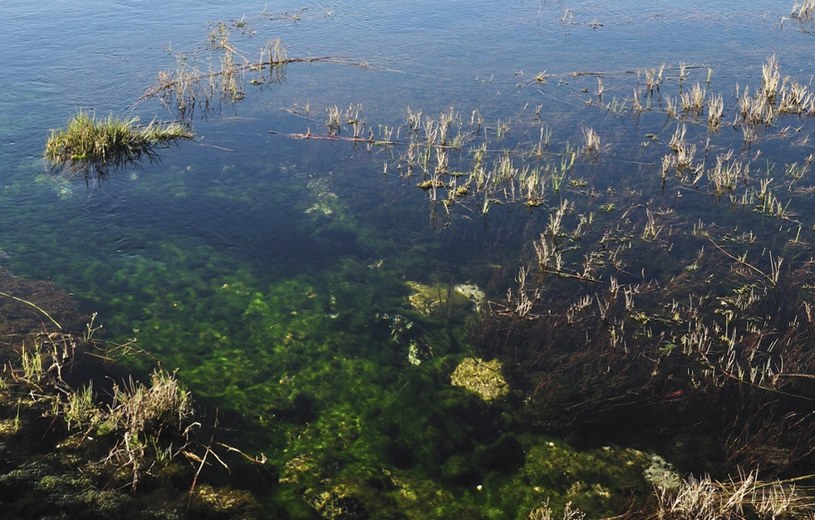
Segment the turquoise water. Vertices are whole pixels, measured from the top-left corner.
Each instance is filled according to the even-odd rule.
[[[789,164],[803,165],[813,150],[811,117],[787,116],[759,129],[756,142],[745,146],[736,119],[736,85],[759,89],[762,65],[775,54],[783,74],[809,86],[813,23],[788,19],[790,7],[776,1],[671,3],[659,1],[601,2],[314,2],[54,2],[34,5],[13,0],[3,3],[0,29],[7,39],[0,92],[0,263],[18,276],[54,280],[100,318],[106,338],[116,342],[134,338],[150,358],[173,370],[208,407],[228,410],[247,433],[236,442],[268,456],[279,480],[259,495],[292,517],[330,517],[320,493],[354,497],[368,511],[399,511],[406,517],[519,517],[548,499],[558,508],[571,499],[587,510],[610,512],[622,504],[624,490],[644,486],[640,472],[654,446],[638,442],[572,452],[558,435],[522,415],[530,389],[521,376],[514,396],[493,406],[448,381],[459,360],[476,355],[477,317],[471,303],[428,318],[411,306],[409,280],[450,289],[457,284],[476,284],[493,302],[504,302],[520,267],[535,264],[531,242],[541,236],[563,199],[572,202],[563,225],[571,233],[582,216],[594,220],[586,237],[566,249],[567,263],[577,265],[608,228],[633,235],[631,257],[615,276],[632,284],[640,270],[665,286],[699,255],[694,225],[701,221],[731,237],[751,228],[762,236],[751,258],[766,272],[772,264],[759,245],[778,248],[796,268],[805,261],[813,227],[810,173],[791,181]],[[491,166],[505,152],[519,166],[555,167],[574,150],[578,160],[559,191],[549,184],[538,208],[506,186],[447,206],[415,186],[427,177],[406,175],[407,106],[435,119],[453,106],[469,145],[450,152],[450,170],[469,171],[473,147],[486,142]],[[62,177],[40,159],[49,129],[61,127],[79,109],[150,121],[184,118],[197,138],[161,151],[161,161],[132,166],[103,180]],[[707,181],[672,173],[662,182],[659,165],[678,123],[665,115],[663,95],[677,96],[696,82],[724,95],[724,129],[709,132],[704,117],[685,117],[689,141],[706,148],[705,167],[729,149],[752,162],[751,188],[767,178],[787,209],[782,219],[758,208],[764,199],[741,204],[710,196]],[[268,39],[281,38],[289,57],[331,57],[334,62],[287,64],[282,81],[253,86],[246,74],[241,101],[219,100],[184,115],[144,94],[161,70],[175,70],[179,57],[205,71],[218,67],[218,53],[208,46],[208,35],[220,20],[230,27],[231,44],[252,58]],[[384,140],[384,127],[401,128],[394,146],[289,137],[289,133],[327,137],[326,109],[358,105],[372,135]],[[665,65],[664,80],[650,110],[632,113],[632,91],[643,88],[647,71]],[[664,249],[646,232],[647,208],[658,216],[662,239],[676,232],[676,249]],[[598,131],[604,144],[594,159],[579,151],[587,127]],[[588,290],[553,283],[553,303]],[[543,128],[552,132],[544,160],[531,157]],[[424,351],[422,364],[410,363],[411,347]],[[471,126],[475,110],[484,122]],[[531,363],[529,352],[513,359]],[[734,200],[751,189],[740,185]],[[688,75],[680,85],[680,64]]]

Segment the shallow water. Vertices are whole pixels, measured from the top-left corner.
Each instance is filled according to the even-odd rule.
[[[283,477],[264,498],[294,517],[327,516],[314,499],[320,490],[354,489],[370,509],[391,507],[415,519],[475,510],[487,518],[522,516],[549,497],[558,505],[572,497],[570,482],[547,482],[544,459],[562,457],[582,479],[616,490],[624,445],[613,464],[592,451],[564,456],[545,432],[501,418],[518,410],[520,400],[486,409],[448,381],[457,360],[474,353],[467,334],[474,317],[456,312],[426,321],[408,306],[406,280],[432,285],[478,284],[492,301],[503,301],[519,267],[533,263],[530,241],[539,237],[563,197],[576,204],[565,220],[572,230],[579,214],[592,212],[598,232],[615,221],[646,223],[645,207],[673,212],[664,220],[680,231],[702,220],[733,231],[755,227],[808,240],[813,227],[809,175],[789,183],[783,168],[812,154],[812,118],[788,115],[762,131],[752,147],[745,147],[735,125],[708,134],[704,118],[686,118],[689,140],[703,147],[709,134],[707,166],[731,147],[739,157],[755,157],[754,178],[775,178],[789,213],[780,219],[718,200],[688,180],[660,179],[660,161],[678,124],[661,110],[661,99],[697,82],[724,95],[726,122],[734,121],[736,85],[759,88],[762,64],[776,54],[782,74],[808,85],[811,75],[812,22],[789,20],[789,6],[775,1],[671,3],[666,1],[448,2],[282,2],[52,2],[47,5],[14,0],[3,2],[0,30],[6,37],[0,96],[0,263],[19,276],[54,280],[99,316],[111,341],[131,338],[166,367],[179,367],[179,376],[206,404],[238,412],[248,433],[241,441],[251,450],[264,451]],[[333,63],[289,64],[282,82],[253,86],[246,75],[244,100],[220,100],[185,115],[197,138],[161,152],[161,161],[133,166],[102,181],[63,177],[44,166],[40,155],[49,129],[61,127],[76,110],[170,121],[180,115],[154,98],[141,99],[160,70],[175,70],[178,55],[206,70],[218,62],[206,39],[218,20],[231,24],[231,42],[251,57],[266,40],[281,37],[290,57],[334,57],[365,66]],[[482,198],[446,207],[415,186],[423,177],[405,177],[404,146],[366,148],[365,143],[291,138],[286,134],[326,135],[326,108],[356,105],[377,139],[383,126],[403,126],[407,106],[434,118],[452,106],[467,127],[474,109],[485,121],[473,142],[487,142],[491,156],[530,153],[543,126],[552,130],[552,165],[581,146],[585,128],[594,127],[604,142],[594,161],[580,155],[563,192],[547,191],[542,207],[527,209],[521,196],[484,211]],[[630,97],[644,83],[646,71],[665,65],[665,78],[652,110],[633,115]],[[484,462],[508,434],[523,445],[527,460],[515,468]],[[473,475],[454,467],[460,454],[476,453],[483,466]],[[616,502],[576,490],[585,507],[607,510]],[[418,367],[408,362],[411,340],[432,351]],[[451,170],[469,168],[470,152],[451,152]],[[393,316],[407,317],[415,328],[398,333]],[[691,262],[696,251],[676,252],[676,263]],[[626,109],[602,108],[616,100],[628,102]],[[650,273],[673,269],[644,262]],[[679,65],[687,64],[687,78],[680,86]],[[580,473],[594,463],[600,476]],[[530,490],[510,491],[531,479]]]

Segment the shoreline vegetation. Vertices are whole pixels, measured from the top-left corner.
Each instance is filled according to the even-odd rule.
[[[254,514],[258,505],[248,491],[236,489],[208,478],[215,468],[228,472],[251,466],[262,467],[266,458],[248,456],[238,449],[219,441],[217,420],[209,427],[175,374],[157,367],[142,381],[122,370],[117,360],[134,355],[135,345],[110,345],[93,338],[101,327],[91,315],[82,330],[75,302],[50,283],[13,278],[8,272],[0,269],[0,311],[4,317],[0,329],[0,360],[3,366],[0,378],[0,452],[4,458],[0,475],[0,500],[5,513],[15,518],[41,518],[61,515],[75,519],[93,519],[124,515],[130,518],[201,518],[244,517]],[[37,303],[28,300],[36,295]]]

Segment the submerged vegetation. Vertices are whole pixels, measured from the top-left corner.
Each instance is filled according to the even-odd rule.
[[[120,169],[130,164],[136,163],[145,157],[151,160],[157,159],[157,148],[169,146],[181,139],[190,139],[194,136],[187,126],[177,123],[163,124],[153,120],[146,126],[137,126],[138,119],[123,120],[110,116],[104,119],[98,119],[94,115],[84,111],[80,111],[68,121],[67,128],[58,130],[52,130],[45,146],[44,158],[53,166],[66,169],[73,174],[79,173],[84,175],[95,174],[102,176],[113,170]]]
[[[786,119],[815,116],[810,88],[781,74],[777,58],[772,55],[762,67],[757,89],[736,88],[735,95],[716,93],[709,77],[670,97],[664,84],[673,70],[664,66],[644,73],[645,85],[634,90],[636,102],[614,101],[599,106],[619,117],[649,118],[673,134],[648,133],[637,161],[640,170],[659,172],[662,196],[651,197],[641,179],[606,181],[592,170],[602,163],[600,137],[590,126],[578,126],[584,144],[555,143],[537,108],[535,121],[517,128],[501,121],[487,126],[476,110],[466,119],[453,107],[431,118],[409,107],[403,124],[366,135],[345,125],[337,107],[328,110],[327,135],[287,134],[294,139],[348,142],[374,153],[383,148],[396,159],[386,160],[385,173],[395,170],[425,192],[433,210],[439,203],[445,212],[432,214],[455,226],[477,210],[486,216],[493,207],[515,202],[545,214],[547,223],[530,244],[505,299],[493,298],[469,341],[485,359],[500,359],[514,393],[523,397],[528,420],[544,429],[593,443],[636,438],[698,476],[713,472],[718,477],[690,477],[681,487],[644,497],[640,513],[650,518],[802,518],[811,515],[813,502],[807,487],[797,488],[795,482],[811,483],[813,433],[813,328],[811,259],[807,253],[815,223],[810,214],[794,211],[812,191],[807,177],[813,157],[805,151],[809,140],[784,125]],[[761,141],[773,130],[785,141],[787,164],[775,164],[761,153]],[[707,198],[714,206],[705,214],[693,208]],[[357,109],[348,123],[362,120]],[[737,107],[728,109],[727,101],[735,98]],[[722,134],[724,126],[741,132]]]
[[[133,230],[127,240],[152,244],[149,252],[136,247],[115,267],[94,263],[92,280],[109,278],[115,294],[94,293],[95,302],[115,311],[111,329],[124,338],[134,334],[164,366],[141,377],[77,378],[72,363],[84,348],[95,347],[92,323],[80,334],[65,333],[49,314],[35,315],[48,326],[12,343],[2,389],[8,439],[34,438],[22,423],[47,431],[45,449],[67,455],[85,476],[80,485],[95,492],[130,490],[136,499],[169,482],[173,500],[200,517],[251,517],[262,499],[268,511],[292,518],[495,518],[742,519],[811,518],[815,511],[815,413],[815,332],[811,150],[809,134],[815,103],[810,84],[782,75],[778,59],[772,54],[746,86],[720,89],[710,67],[683,63],[623,72],[540,73],[517,89],[526,104],[516,113],[489,122],[480,109],[405,107],[403,119],[373,122],[361,103],[329,100],[322,109],[297,111],[297,128],[266,130],[310,160],[322,144],[352,152],[354,178],[333,173],[341,161],[301,171],[286,164],[267,170],[223,165],[222,172],[253,196],[231,192],[226,182],[199,187],[193,211],[234,197],[242,218],[265,223],[257,234],[238,234],[234,241],[269,241],[268,249],[298,265],[284,269],[269,257],[247,261],[229,247],[171,238],[158,244],[152,233]],[[283,83],[286,65],[300,62],[365,63],[327,57],[291,58],[281,39],[273,38],[254,56],[238,48],[234,35],[255,36],[246,19],[214,24],[203,56],[180,54],[176,71],[165,71],[137,103],[155,99],[188,123],[193,113],[246,99],[250,87]],[[97,119],[81,111],[65,131],[52,131],[45,158],[70,172],[101,173],[156,154],[154,149],[193,136],[187,126]],[[237,427],[257,448],[270,451],[266,469],[243,477],[246,489],[225,490],[202,476],[205,468],[248,457],[213,437]],[[0,491],[54,482],[53,474],[32,472],[20,456],[14,470],[0,474]],[[424,243],[406,221],[427,203],[437,241]],[[187,387],[223,408],[229,427],[196,413]],[[797,4],[792,15],[802,19],[812,12]],[[289,227],[297,231],[284,239],[269,236]],[[569,100],[550,110],[543,98]],[[31,305],[23,293],[15,304]]]

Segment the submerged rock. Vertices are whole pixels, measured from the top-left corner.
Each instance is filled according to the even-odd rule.
[[[228,488],[216,488],[207,484],[203,484],[195,489],[194,497],[200,503],[195,505],[202,510],[195,513],[205,515],[203,514],[214,512],[233,518],[251,518],[257,506],[255,499],[248,491]]]
[[[366,508],[362,499],[343,485],[338,485],[333,488],[312,494],[307,493],[306,499],[313,509],[319,514],[321,518],[328,520],[363,520],[369,518],[370,515]]]
[[[476,285],[470,284],[449,285],[445,284],[436,284],[428,285],[413,281],[409,281],[405,283],[411,291],[407,301],[411,307],[423,317],[428,319],[451,318],[467,312],[479,312],[486,298],[485,294]]]
[[[306,186],[309,191],[316,201],[305,210],[305,214],[322,216],[332,218],[339,208],[338,201],[338,196],[330,190],[329,179],[320,177],[311,179]]]
[[[499,360],[484,361],[479,358],[465,358],[455,369],[451,376],[451,385],[462,387],[476,393],[487,402],[509,394],[509,386],[501,372],[502,366]]]
[[[408,346],[408,361],[412,366],[417,366],[433,357],[432,349],[425,337],[420,337],[419,340],[411,340]]]
[[[10,337],[43,331],[43,324],[51,324],[49,317],[57,322],[66,330],[82,330],[88,318],[79,311],[78,304],[71,295],[63,291],[55,283],[14,277],[8,270],[0,268],[0,288],[4,294],[0,295],[0,334]]]

